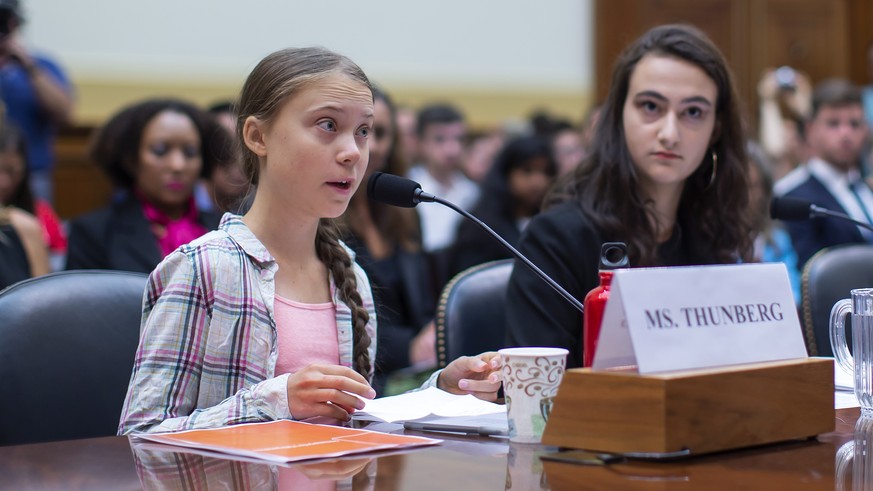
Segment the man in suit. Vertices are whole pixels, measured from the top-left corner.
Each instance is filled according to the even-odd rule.
[[[825,208],[843,213],[858,221],[873,223],[873,193],[862,177],[860,169],[863,148],[868,129],[865,121],[860,89],[845,80],[834,79],[823,82],[817,86],[813,94],[811,119],[807,124],[808,143],[813,157],[777,182],[774,190],[776,195],[803,199]],[[802,267],[810,257],[823,248],[841,244],[873,242],[873,234],[846,221],[822,218],[786,224],[798,257],[798,269]]]

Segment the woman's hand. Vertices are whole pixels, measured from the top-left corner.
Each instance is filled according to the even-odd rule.
[[[502,362],[497,352],[487,352],[473,357],[462,356],[453,361],[441,372],[437,382],[438,388],[459,395],[471,394],[478,398],[489,401],[495,401],[502,381],[501,368]]]
[[[364,407],[364,402],[356,396],[372,400],[376,394],[365,378],[350,368],[334,365],[320,365],[314,364],[306,367],[288,377],[287,390],[289,409],[295,420],[301,420],[318,416],[331,418],[347,422],[353,412]]]

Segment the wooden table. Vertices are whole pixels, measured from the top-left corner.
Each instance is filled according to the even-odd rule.
[[[864,466],[847,466],[843,478],[835,479],[837,451],[846,443],[855,439],[873,446],[873,432],[853,435],[859,409],[837,410],[835,431],[808,441],[790,442],[672,462],[628,462],[605,465],[577,465],[539,460],[538,456],[548,450],[540,446],[510,444],[504,440],[483,438],[447,437],[443,445],[398,453],[360,456],[329,462],[281,467],[175,452],[167,447],[131,442],[124,436],[6,447],[0,447],[0,489],[214,489],[270,489],[293,479],[295,489],[451,490],[551,489],[556,490],[612,489],[649,490],[729,489],[816,490],[852,489],[852,474],[861,472]]]

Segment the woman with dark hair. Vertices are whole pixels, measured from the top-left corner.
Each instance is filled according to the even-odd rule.
[[[480,199],[471,213],[488,225],[513,246],[517,246],[522,232],[532,217],[539,213],[542,200],[557,174],[558,167],[548,141],[539,137],[525,136],[512,140],[500,151],[483,183]],[[452,248],[450,272],[451,276],[469,267],[489,261],[513,257],[503,246],[472,221],[465,221],[460,224],[456,241]]]
[[[564,177],[546,198],[546,210],[533,220],[521,240],[520,250],[579,300],[598,284],[598,267],[601,244],[608,241],[626,242],[632,266],[666,266],[734,263],[751,258],[753,234],[749,210],[748,167],[742,121],[732,77],[723,56],[705,34],[691,26],[670,25],[653,28],[625,50],[614,68],[608,97],[603,107],[590,156],[572,173]],[[580,367],[582,360],[582,315],[523,267],[516,267],[511,278],[507,296],[508,344],[526,346],[559,346],[571,350],[568,367]]]
[[[37,217],[42,227],[42,239],[51,252],[62,258],[67,249],[67,240],[59,218],[50,204],[43,200],[35,199],[30,188],[30,172],[27,158],[28,154],[27,147],[23,134],[14,124],[7,122],[0,125],[0,207],[15,207]]]
[[[368,200],[366,189],[362,184],[353,196],[342,219],[347,231],[342,240],[356,253],[356,260],[366,272],[372,286],[379,323],[375,376],[373,384],[378,394],[383,394],[388,376],[398,370],[412,366],[432,368],[436,362],[434,324],[435,297],[430,288],[429,272],[421,247],[421,235],[417,214],[414,209],[391,206]],[[399,143],[395,109],[389,95],[374,87],[374,121],[369,150],[370,160],[364,180],[377,171],[404,176],[408,169]]]
[[[71,223],[66,269],[112,269],[145,272],[151,272],[163,258],[178,247],[217,227],[221,217],[218,213],[197,211],[192,192],[199,177],[208,177],[215,163],[227,158],[232,149],[230,137],[218,123],[194,106],[182,101],[167,99],[144,101],[128,107],[109,120],[97,134],[90,150],[90,158],[106,172],[114,184],[125,191],[120,199],[108,207],[75,219]]]

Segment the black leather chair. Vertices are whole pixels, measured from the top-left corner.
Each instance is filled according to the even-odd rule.
[[[829,318],[832,307],[839,299],[850,298],[850,289],[873,287],[873,245],[855,244],[839,246],[823,249],[808,260],[803,269],[801,289],[802,295],[802,313],[805,337],[809,354],[819,356],[833,356],[829,335]]]
[[[130,378],[138,341],[143,296],[147,274],[115,271],[77,270],[56,273],[19,282],[0,292],[0,445],[6,445],[116,435],[122,406]]]
[[[506,290],[513,265],[511,258],[482,264],[469,268],[456,275],[444,288],[438,305],[436,319],[436,336],[438,363],[440,367],[444,367],[453,360],[462,355],[474,355],[503,347],[505,332],[505,305]]]

